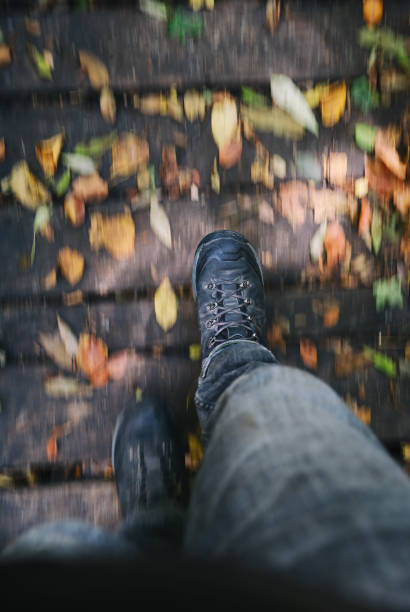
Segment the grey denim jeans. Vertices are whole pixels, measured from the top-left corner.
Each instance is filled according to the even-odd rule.
[[[204,364],[196,396],[196,402],[206,445],[203,462],[197,475],[186,519],[182,549],[183,556],[216,559],[231,558],[248,567],[287,571],[302,586],[324,588],[358,603],[381,605],[390,610],[410,610],[410,479],[390,457],[370,430],[357,419],[331,388],[313,376],[297,369],[279,365],[269,350],[253,342],[237,341],[218,348]],[[47,527],[43,526],[23,535],[13,547],[23,552],[25,544],[33,548],[36,534],[41,537]],[[92,539],[94,547],[96,530],[84,526],[78,541],[79,551]],[[116,548],[113,535],[99,529],[102,547]],[[117,535],[117,553],[131,546],[123,531]],[[58,527],[51,525],[55,535],[55,550],[59,548]],[[48,550],[53,551],[53,538],[48,538]]]

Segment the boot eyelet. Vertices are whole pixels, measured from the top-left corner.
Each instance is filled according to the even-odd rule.
[[[212,290],[214,288],[214,284],[212,283],[208,283],[207,285],[207,289],[210,290]]]
[[[215,309],[216,307],[216,303],[212,303],[212,302],[208,304],[208,310],[210,311]]]
[[[209,320],[206,322],[206,326],[207,328],[211,328],[213,325],[213,320],[211,320],[213,319]]]
[[[253,319],[254,318],[250,315],[247,317],[248,321],[252,321]]]
[[[251,337],[253,339],[257,339],[257,334],[254,332]]]
[[[241,287],[244,288],[248,288],[250,285],[249,281],[245,280],[241,283]]]
[[[246,298],[245,300],[245,304],[250,305],[252,302],[251,298]]]

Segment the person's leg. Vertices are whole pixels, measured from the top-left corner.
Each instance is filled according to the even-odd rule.
[[[205,355],[204,368],[197,394],[198,409],[208,445],[194,487],[187,524],[185,552],[188,556],[229,557],[243,565],[289,571],[293,579],[319,589],[327,588],[354,600],[385,605],[390,609],[407,609],[410,601],[410,480],[387,454],[372,432],[356,418],[330,387],[311,375],[295,369],[268,362],[267,349],[245,337],[232,344],[220,342],[217,350]],[[200,259],[193,282],[206,284],[207,265]],[[204,301],[201,297],[198,301],[201,330],[207,330]],[[246,260],[245,247],[238,245],[238,259]],[[228,383],[220,388],[214,386],[221,380]]]
[[[144,557],[149,554],[174,552],[180,548],[183,536],[184,514],[182,507],[186,493],[183,451],[180,447],[174,426],[163,402],[156,398],[148,397],[137,403],[133,402],[118,417],[112,444],[112,460],[119,499],[124,522],[115,533],[78,521],[64,521],[44,523],[24,532],[1,553],[3,558],[16,559],[45,558],[62,559],[83,558],[90,556]]]

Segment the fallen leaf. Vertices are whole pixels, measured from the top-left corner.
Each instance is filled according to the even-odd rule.
[[[5,145],[5,140],[3,136],[1,139],[0,137],[0,162],[4,161],[6,152]]]
[[[297,178],[309,180],[319,182],[322,180],[322,169],[319,161],[317,155],[309,151],[296,151],[296,158],[295,162],[296,166],[296,174]]]
[[[58,454],[57,440],[57,436],[55,432],[53,432],[49,438],[46,447],[47,457],[50,462],[54,462],[57,460]]]
[[[71,285],[74,285],[80,281],[83,275],[84,269],[84,256],[78,251],[67,247],[60,249],[57,262],[62,274]]]
[[[62,293],[62,300],[64,305],[68,306],[72,306],[80,304],[84,302],[84,298],[83,294],[81,290],[77,290],[66,293]]]
[[[226,169],[230,169],[240,160],[242,152],[242,147],[241,126],[239,122],[237,128],[232,140],[228,143],[219,149],[219,160],[220,166]]]
[[[50,202],[51,198],[50,194],[44,186],[31,172],[26,161],[23,160],[17,163],[12,169],[10,177],[10,187],[14,195],[20,202],[20,203],[33,210],[34,210],[41,206]]]
[[[270,165],[274,174],[274,175],[280,179],[285,179],[286,177],[286,160],[277,154],[274,154],[271,159],[271,163]]]
[[[258,212],[259,220],[263,223],[264,223],[272,225],[274,224],[274,212],[272,207],[266,200],[262,200],[259,204],[258,208]]]
[[[54,268],[42,279],[42,285],[44,289],[48,291],[56,286],[57,278],[57,270],[58,269]]]
[[[7,44],[3,43],[1,44],[0,45],[0,68],[3,68],[7,66],[11,61],[10,48]]]
[[[153,231],[159,239],[167,248],[172,249],[172,240],[170,224],[168,216],[163,206],[159,204],[156,192],[151,194],[150,213],[150,224]]]
[[[173,327],[177,319],[178,305],[177,297],[171,285],[169,278],[165,277],[156,291],[154,297],[154,303],[156,319],[161,328],[166,332]]]
[[[225,93],[213,104],[211,116],[211,120],[212,134],[215,142],[219,150],[228,145],[231,141],[235,139],[237,133],[238,119],[236,101],[227,93]]]
[[[33,264],[35,255],[36,239],[37,233],[42,231],[49,223],[51,216],[51,211],[50,207],[46,206],[40,206],[36,211],[33,224],[33,238],[30,261],[32,266]]]
[[[31,19],[25,16],[24,21],[24,25],[26,32],[33,36],[37,37],[41,36],[41,28],[40,21],[36,19]]]
[[[67,352],[59,332],[53,334],[39,333],[39,340],[47,355],[61,368],[70,372],[73,368],[73,364],[71,356]]]
[[[309,89],[304,92],[304,96],[308,104],[311,109],[318,107],[320,103],[320,98],[323,90],[327,85],[327,83],[318,83],[314,87]]]
[[[339,187],[343,187],[346,183],[347,169],[347,157],[346,153],[342,152],[330,152],[328,160],[328,179],[331,184]]]
[[[358,233],[363,239],[368,249],[371,250],[372,246],[370,230],[372,218],[372,209],[369,202],[367,198],[362,198],[361,203],[361,210],[359,220],[358,229]]]
[[[356,417],[360,420],[366,425],[369,426],[371,423],[371,409],[365,405],[359,406],[356,400],[351,397],[349,393],[345,398],[345,402]]]
[[[74,172],[83,176],[87,176],[92,174],[96,171],[96,167],[94,161],[88,156],[76,153],[72,154],[65,153],[62,157],[64,165],[74,171]]]
[[[13,489],[14,485],[14,481],[13,477],[6,474],[0,474],[0,489],[5,488]]]
[[[175,200],[180,196],[179,182],[179,171],[176,156],[176,150],[174,145],[164,145],[162,148],[162,152],[160,170],[161,181],[164,189],[168,192],[170,199]]]
[[[331,127],[338,123],[344,112],[346,103],[346,96],[347,90],[345,81],[326,86],[321,92],[320,103],[322,122],[325,127]]]
[[[188,453],[185,454],[185,467],[191,471],[196,472],[199,468],[200,465],[203,458],[203,446],[201,442],[200,436],[190,433],[188,435]]]
[[[400,247],[400,254],[403,256],[404,260],[406,266],[410,266],[410,235],[406,235],[402,237]]]
[[[141,11],[148,15],[152,17],[163,21],[167,21],[167,7],[165,3],[154,0],[140,0],[139,4]]]
[[[395,193],[399,194],[404,192],[404,186],[403,182],[390,172],[384,164],[379,160],[366,156],[365,163],[365,177],[367,178],[369,190],[375,192],[379,198],[392,198]]]
[[[270,162],[268,154],[263,157],[257,154],[257,155],[251,166],[250,170],[251,174],[251,181],[256,184],[261,183],[268,189],[272,190],[274,186],[274,175],[270,168]]]
[[[340,309],[338,305],[334,304],[325,309],[323,320],[324,327],[329,328],[336,326],[339,320]]]
[[[143,166],[138,172],[137,177],[137,182],[138,190],[141,192],[145,192],[149,189],[150,185],[150,173],[147,166]]]
[[[364,75],[354,80],[349,91],[354,104],[358,107],[365,113],[367,113],[372,110],[379,107],[380,101],[380,95],[377,90],[373,90],[367,76]]]
[[[280,185],[279,196],[276,201],[277,203],[278,212],[290,222],[293,228],[303,224],[305,220],[308,201],[308,189],[305,183],[298,181],[289,181]]]
[[[65,217],[69,220],[72,225],[76,227],[80,226],[84,223],[85,215],[85,204],[83,200],[75,195],[74,193],[70,192],[66,197],[64,203],[64,209]]]
[[[76,144],[74,148],[75,153],[90,157],[101,157],[105,151],[112,147],[113,142],[117,139],[117,133],[118,132],[115,131],[103,136],[91,139],[87,142],[81,142]]]
[[[327,266],[331,268],[337,265],[337,263],[343,259],[346,249],[346,242],[345,233],[342,226],[337,221],[333,221],[332,223],[328,224],[324,238],[324,247],[326,251],[327,259]]]
[[[324,220],[313,236],[310,243],[310,252],[311,258],[314,263],[322,262],[324,235],[325,237],[327,226],[327,222],[328,221]]]
[[[218,172],[217,159],[215,156],[214,160],[211,175],[211,187],[214,192],[218,194],[220,193],[220,177]]]
[[[348,376],[353,373],[357,372],[363,369],[371,363],[370,359],[362,352],[358,353],[351,352],[343,352],[340,354],[336,355],[334,369],[336,377],[340,378]]]
[[[286,343],[283,337],[283,332],[282,327],[279,323],[274,323],[268,331],[267,336],[268,343],[270,347],[274,348],[278,347],[282,353],[286,354]]]
[[[115,124],[116,112],[116,104],[114,95],[112,91],[109,87],[106,86],[102,88],[100,98],[100,107],[101,113],[104,119],[111,124]]]
[[[187,118],[191,123],[198,118],[202,121],[205,116],[206,107],[204,98],[198,91],[194,90],[187,90],[184,95],[184,106],[185,114]]]
[[[62,197],[67,191],[68,190],[71,178],[71,173],[70,168],[67,168],[63,173],[61,177],[58,181],[56,187],[56,193],[57,197]]]
[[[394,308],[403,308],[403,298],[401,290],[401,280],[396,276],[394,276],[389,279],[382,279],[376,280],[373,284],[373,294],[376,299],[376,310],[379,311],[387,307]]]
[[[52,76],[50,66],[45,57],[33,44],[27,42],[26,45],[28,54],[38,73],[41,78],[51,80]]]
[[[364,151],[368,153],[372,153],[374,151],[377,129],[376,127],[367,124],[361,123],[357,123],[355,126],[355,140],[358,147]]]
[[[246,120],[253,129],[263,132],[273,133],[276,136],[294,140],[298,140],[302,138],[305,132],[304,127],[298,123],[288,114],[279,108],[275,107],[258,107],[248,106],[241,104],[240,114],[242,119]]]
[[[300,340],[300,354],[303,362],[306,367],[316,370],[317,368],[317,349],[315,344],[309,339],[304,338]]]
[[[391,131],[387,130],[382,130],[378,129],[376,133],[375,144],[375,156],[382,161],[387,168],[396,176],[401,180],[404,180],[406,176],[406,164],[401,161],[398,153],[395,147],[395,142]]]
[[[90,246],[92,250],[97,250],[103,247],[115,258],[119,260],[128,259],[134,255],[135,241],[135,225],[132,217],[128,209],[125,213],[111,216],[112,217],[104,217],[99,213],[91,215],[91,223],[89,233]]]
[[[108,87],[110,82],[108,70],[103,62],[93,54],[84,50],[79,50],[79,57],[82,70],[86,71],[88,75],[91,84],[94,89],[100,90],[104,87]]]
[[[99,202],[105,199],[108,195],[108,183],[96,172],[87,176],[78,177],[72,184],[73,195],[86,203],[93,202]]]
[[[405,359],[406,361],[410,361],[410,341],[409,339],[406,343],[405,348]]]
[[[166,100],[163,94],[150,94],[140,98],[139,97],[137,101],[134,96],[134,105],[139,109],[141,113],[151,115],[161,114],[164,115],[166,114]]]
[[[64,345],[66,351],[70,358],[74,359],[76,356],[78,348],[78,340],[69,327],[61,318],[58,314],[57,316],[58,328],[61,339]]]
[[[166,114],[177,121],[182,122],[184,115],[183,110],[183,106],[177,94],[176,88],[171,88],[169,96],[166,99]]]
[[[108,380],[108,371],[107,366],[108,350],[106,345],[102,340],[91,334],[82,333],[79,338],[76,359],[78,367],[83,374],[90,378],[92,385],[96,387],[104,386]]]
[[[168,32],[171,37],[178,37],[181,45],[185,44],[187,37],[198,38],[201,34],[203,30],[203,21],[201,15],[191,15],[179,7],[174,10],[168,22]]]
[[[127,370],[128,362],[128,357],[129,353],[128,350],[124,350],[113,353],[108,359],[107,366],[109,378],[113,380],[118,381],[122,379],[125,375]]]
[[[396,365],[393,360],[389,357],[366,346],[365,346],[363,351],[367,358],[372,361],[375,368],[384,373],[389,377],[392,378],[396,377],[397,370]]]
[[[380,249],[382,237],[382,219],[381,215],[378,210],[374,210],[372,217],[371,230],[371,234],[373,249],[374,253],[377,255]]]
[[[73,397],[91,397],[93,392],[92,388],[89,384],[83,383],[74,378],[60,375],[47,378],[44,384],[46,393],[49,397],[59,398],[61,397],[67,399]]]
[[[367,25],[372,26],[376,26],[381,22],[383,14],[383,0],[363,0],[363,18]]]
[[[393,200],[394,204],[404,219],[406,217],[410,209],[410,185],[402,185],[402,186],[394,190],[393,196]]]
[[[65,131],[63,131],[48,139],[38,142],[35,147],[36,155],[37,159],[42,167],[45,174],[48,177],[54,176],[58,163],[59,158],[65,138]]]
[[[123,177],[127,177],[137,173],[139,169],[147,165],[149,158],[149,146],[147,140],[138,137],[131,133],[124,133],[112,144],[112,157],[111,178],[118,176]]]
[[[361,177],[355,180],[355,197],[360,199],[364,197],[368,194],[368,179],[364,177]]]
[[[302,92],[288,76],[283,74],[273,74],[270,78],[270,86],[272,99],[279,108],[286,112],[298,123],[310,131],[318,137],[318,123]]]
[[[189,347],[189,359],[193,361],[199,361],[201,357],[201,348],[200,344],[190,344]]]
[[[271,34],[273,34],[279,22],[280,16],[280,12],[281,0],[267,0],[266,7],[266,22],[269,30]]]

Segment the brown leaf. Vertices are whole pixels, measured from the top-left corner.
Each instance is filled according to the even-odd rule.
[[[147,165],[149,158],[149,146],[147,140],[142,138],[138,138],[134,133],[124,133],[112,144],[112,157],[111,178],[118,176],[123,177],[127,177],[137,173],[137,171]]]
[[[313,187],[309,187],[309,205],[314,211],[314,223],[320,223],[325,220],[332,220],[341,215],[346,214],[349,210],[350,201],[347,197],[345,193],[339,190],[327,189],[316,189]]]
[[[3,68],[8,65],[11,61],[10,51],[10,47],[7,45],[3,43],[4,44],[0,44],[0,68]]]
[[[363,352],[358,353],[354,353],[351,351],[347,352],[345,351],[335,356],[335,375],[340,378],[348,376],[353,373],[361,370],[366,367],[371,363],[370,361]]]
[[[328,167],[329,173],[328,178],[330,183],[337,186],[342,187],[346,184],[347,168],[347,157],[346,153],[342,152],[330,152],[328,160]]]
[[[168,192],[170,199],[175,200],[180,196],[179,182],[179,170],[176,157],[176,150],[174,145],[164,145],[162,149],[162,156],[160,168],[160,176],[163,187]]]
[[[82,70],[87,72],[91,84],[94,89],[99,90],[109,85],[110,80],[108,71],[104,63],[98,58],[90,52],[83,50],[79,50],[79,57]]]
[[[380,159],[384,164],[395,176],[401,180],[404,180],[406,176],[406,164],[401,162],[401,161],[395,146],[395,139],[391,130],[382,130],[378,129],[376,133],[375,146],[375,154],[376,158]]]
[[[378,159],[366,156],[365,161],[365,176],[368,180],[368,187],[370,191],[375,191],[379,198],[392,198],[395,191],[399,192],[403,190],[403,182],[398,179],[395,175],[391,173],[385,165]]]
[[[361,210],[359,219],[358,230],[358,234],[363,238],[365,242],[367,247],[371,250],[372,244],[370,231],[372,218],[372,209],[369,202],[367,198],[363,197],[361,201]]]
[[[410,234],[409,234],[402,237],[400,247],[400,254],[403,256],[404,260],[406,266],[410,266]]]
[[[101,178],[97,171],[87,176],[80,176],[73,182],[72,187],[74,196],[87,203],[90,202],[99,202],[105,199],[108,194],[108,182]]]
[[[340,309],[338,305],[335,304],[330,306],[325,310],[324,314],[323,323],[324,327],[329,328],[336,326],[339,320]]]
[[[38,142],[35,147],[36,155],[38,161],[43,169],[44,172],[47,177],[52,177],[55,173],[65,137],[65,133],[64,129],[60,133],[48,139]]]
[[[91,334],[84,333],[79,336],[77,355],[77,365],[81,372],[90,378],[92,385],[96,387],[103,386],[107,383],[108,379],[107,359],[108,355],[108,350],[106,345],[102,340]]]
[[[83,275],[84,269],[84,256],[78,251],[65,246],[58,252],[58,260],[57,262],[62,274],[71,285],[74,285],[80,281]]]
[[[134,254],[135,238],[135,225],[131,215],[128,210],[127,212],[109,217],[104,217],[99,213],[91,215],[91,223],[89,233],[90,247],[94,250],[104,247],[113,257],[119,260],[131,258]]]
[[[269,330],[267,334],[267,339],[270,347],[274,348],[277,347],[283,352],[281,353],[286,353],[286,343],[283,336],[282,328],[280,324],[273,324]]]
[[[394,191],[393,198],[394,203],[396,207],[402,216],[406,217],[410,209],[410,185],[404,184],[401,188]]]
[[[55,431],[53,431],[47,442],[46,450],[47,454],[47,457],[50,462],[54,462],[57,460],[58,454],[57,440],[57,436]]]
[[[306,367],[316,370],[318,361],[317,358],[317,349],[315,344],[310,340],[303,337],[300,341],[300,354],[303,362]]]
[[[39,333],[39,340],[47,355],[62,369],[70,371],[72,370],[72,358],[67,352],[64,344],[58,331],[53,334]]]
[[[306,184],[300,181],[291,181],[280,184],[279,197],[277,201],[277,207],[280,214],[289,220],[293,228],[303,224],[305,220],[308,201],[308,189]]]
[[[128,350],[124,350],[113,353],[109,358],[107,364],[108,374],[110,379],[117,381],[122,379],[125,375],[127,370],[129,351]]]
[[[64,205],[64,209],[65,217],[69,220],[72,225],[76,227],[80,226],[84,223],[85,215],[85,205],[84,200],[76,196],[73,192],[69,192],[65,198]]]
[[[274,212],[272,207],[266,200],[264,200],[259,203],[258,209],[259,219],[262,223],[264,223],[272,225],[274,224]]]
[[[58,269],[54,268],[42,279],[42,285],[45,290],[49,290],[56,286],[57,278],[57,270]]]
[[[343,259],[346,249],[346,242],[345,233],[342,226],[336,221],[328,224],[324,239],[324,246],[327,256],[327,266],[331,268],[337,265],[337,263]]]
[[[267,0],[266,9],[266,22],[269,30],[271,34],[273,34],[279,22],[280,16],[280,12],[281,0]]]
[[[116,104],[114,95],[112,91],[109,87],[105,87],[101,90],[100,101],[100,107],[101,113],[104,119],[111,124],[115,124],[116,114]]]
[[[27,17],[24,20],[24,25],[26,32],[33,36],[37,37],[41,36],[41,28],[40,21],[36,19],[31,19]]]
[[[5,145],[5,140],[3,136],[1,139],[0,137],[0,162],[4,161],[6,152]]]

